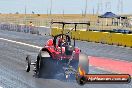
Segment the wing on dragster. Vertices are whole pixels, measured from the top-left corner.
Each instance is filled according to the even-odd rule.
[[[55,21],[51,22],[51,24],[83,24],[90,25],[90,22],[53,22]]]

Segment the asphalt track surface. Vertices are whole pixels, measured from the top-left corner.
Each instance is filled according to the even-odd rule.
[[[0,41],[0,87],[5,88],[132,88],[132,82],[128,84],[87,84],[83,86],[78,85],[76,82],[76,81],[67,80],[49,79],[37,78],[33,77],[34,72],[26,73],[25,70],[25,59],[26,55],[30,55],[32,56],[32,60],[35,60],[37,55],[39,51],[40,50],[32,47],[31,47],[13,43],[7,41],[1,40]],[[99,56],[104,57],[115,58],[119,60],[125,60],[131,62],[132,60],[132,49],[130,48],[126,48],[122,47],[98,44],[94,43],[90,43],[83,41],[77,41],[76,46],[78,46],[82,51],[83,52],[90,56]],[[6,31],[0,30],[0,38],[4,38],[20,42],[22,42],[30,44],[35,45],[42,47],[46,41],[50,38],[52,37],[48,36],[41,36],[28,34],[17,32]],[[113,72],[107,71],[105,71],[95,67],[90,66],[90,73],[94,73],[109,74]]]

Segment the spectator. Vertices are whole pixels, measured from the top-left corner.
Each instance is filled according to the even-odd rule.
[[[33,21],[30,21],[29,28],[29,33],[33,34],[34,26],[32,22]]]

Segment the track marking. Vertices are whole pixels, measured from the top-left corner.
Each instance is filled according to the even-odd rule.
[[[0,40],[2,40],[13,43],[23,45],[28,46],[34,48],[40,49],[43,48],[35,45],[34,45],[26,43],[14,41],[15,40],[4,39],[6,38],[0,38]]]
[[[105,71],[109,72],[113,74],[122,74],[122,73],[114,71],[112,71],[99,67],[97,67],[93,66],[93,67],[103,71]],[[129,74],[131,78],[132,78],[132,76]],[[90,66],[92,66],[91,64]]]
[[[122,74],[122,73],[110,70],[105,69],[101,67],[94,66],[90,64],[89,66],[91,66],[97,69],[104,71],[106,71],[113,74]],[[132,76],[131,77],[132,79]]]
[[[107,71],[107,70],[111,70],[109,71],[116,73],[114,72],[119,73],[127,73],[131,75],[132,75],[132,62],[127,62],[118,60],[114,60],[110,58],[105,58],[97,57],[89,56],[88,59],[89,57],[89,61],[91,65],[96,67],[99,68],[103,69]]]
[[[119,61],[128,62],[126,63],[131,63],[131,61],[128,61],[115,58],[109,58],[112,60]],[[105,57],[99,57],[102,58],[107,58]],[[90,56],[89,55],[89,57],[90,57]]]

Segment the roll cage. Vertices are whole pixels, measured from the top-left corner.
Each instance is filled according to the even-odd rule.
[[[87,25],[87,31],[89,26],[90,26],[90,22],[57,22],[53,21],[52,20],[51,25],[54,24],[62,24],[62,33],[56,36],[55,36],[53,41],[55,46],[56,46],[56,41],[57,37],[62,35],[62,37],[63,39],[63,36],[67,36],[71,43],[71,40],[69,36],[70,35],[66,35],[67,33],[65,34],[64,35],[65,25],[68,24],[73,24],[74,26],[74,28],[72,30],[75,29],[75,33],[76,31],[78,23],[79,24],[83,24]],[[73,38],[74,40],[74,47],[75,45],[75,38]],[[71,30],[70,30],[68,33],[69,33]]]
[[[56,46],[56,41],[58,37],[65,36],[66,38],[66,44],[70,44],[69,45],[71,44],[71,39],[69,35],[64,34],[61,34],[54,36],[53,43],[54,46]]]

